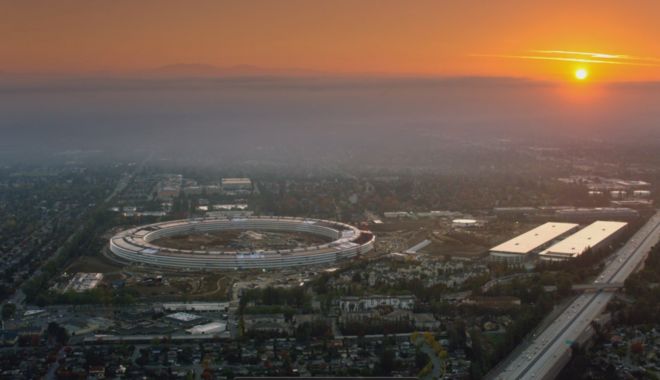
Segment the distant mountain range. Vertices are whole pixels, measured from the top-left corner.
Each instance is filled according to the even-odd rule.
[[[260,67],[251,65],[238,65],[226,67],[221,67],[205,64],[192,64],[183,63],[162,66],[152,69],[142,70],[133,74],[153,76],[169,76],[200,77],[219,76],[217,77],[232,76],[297,76],[318,75],[323,73],[317,71],[293,68],[281,68],[277,69]]]
[[[237,65],[225,67],[221,67],[207,64],[189,63],[179,63],[141,70],[125,71],[116,72],[105,70],[77,73],[19,72],[15,72],[0,70],[0,77],[15,78],[30,78],[34,79],[43,78],[91,77],[126,78],[133,78],[138,77],[159,79],[160,78],[231,77],[246,77],[267,76],[298,77],[328,75],[333,75],[325,72],[295,68],[266,68],[250,65]]]

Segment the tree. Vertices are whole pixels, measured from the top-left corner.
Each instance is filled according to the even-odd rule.
[[[563,277],[558,281],[557,290],[558,294],[563,297],[566,296],[570,295],[570,294],[572,290],[572,285],[571,280],[565,277]]]
[[[67,343],[69,338],[68,333],[66,329],[55,322],[50,322],[47,328],[46,332],[48,339],[49,339],[57,343],[62,345]]]
[[[3,320],[7,320],[11,318],[15,314],[16,310],[16,305],[12,303],[7,303],[3,305],[2,310],[2,318]]]
[[[638,355],[642,354],[644,351],[644,346],[642,342],[638,340],[633,342],[630,345],[630,349],[631,353]]]
[[[390,349],[384,349],[381,355],[381,370],[383,375],[387,375],[391,374],[391,373],[394,368],[394,361],[395,357],[394,352]]]

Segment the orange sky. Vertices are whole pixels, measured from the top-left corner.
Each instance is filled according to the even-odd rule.
[[[100,70],[118,71],[137,70],[178,63],[199,63],[223,66],[246,64],[272,68],[301,68],[334,72],[375,72],[452,75],[520,76],[551,80],[569,77],[577,66],[588,66],[593,80],[660,80],[660,61],[641,66],[593,64],[495,57],[485,55],[527,56],[537,49],[599,52],[655,59],[660,57],[660,1],[540,1],[536,0],[506,1],[321,0],[155,1],[116,0],[0,1],[0,70],[15,72],[84,72]]]

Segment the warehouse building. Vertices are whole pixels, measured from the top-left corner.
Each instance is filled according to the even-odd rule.
[[[520,263],[531,258],[533,254],[537,253],[557,239],[562,237],[574,231],[578,228],[578,224],[566,223],[548,222],[499,245],[490,249],[490,260],[511,263]]]
[[[595,251],[604,248],[620,235],[628,223],[612,221],[596,221],[562,241],[554,245],[540,253],[539,257],[544,260],[563,260],[575,258],[589,249]]]
[[[220,333],[226,330],[226,324],[222,322],[214,321],[216,322],[211,322],[206,324],[198,325],[186,330],[190,334],[194,335],[205,334],[215,334]]]
[[[237,192],[235,191],[244,192],[248,192],[252,190],[252,183],[251,179],[247,178],[222,178],[221,183],[223,191],[228,192]]]

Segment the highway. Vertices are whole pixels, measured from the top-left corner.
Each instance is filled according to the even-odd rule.
[[[498,373],[494,374],[493,379],[552,379],[570,357],[570,345],[583,334],[593,320],[600,315],[613,296],[612,292],[598,291],[594,293],[586,293],[579,296],[572,302],[564,312],[541,332],[535,336],[527,348],[523,351]],[[622,283],[645,259],[649,251],[658,241],[660,237],[660,210],[616,253],[613,259],[604,269],[594,283],[601,284],[609,283],[613,284]]]

